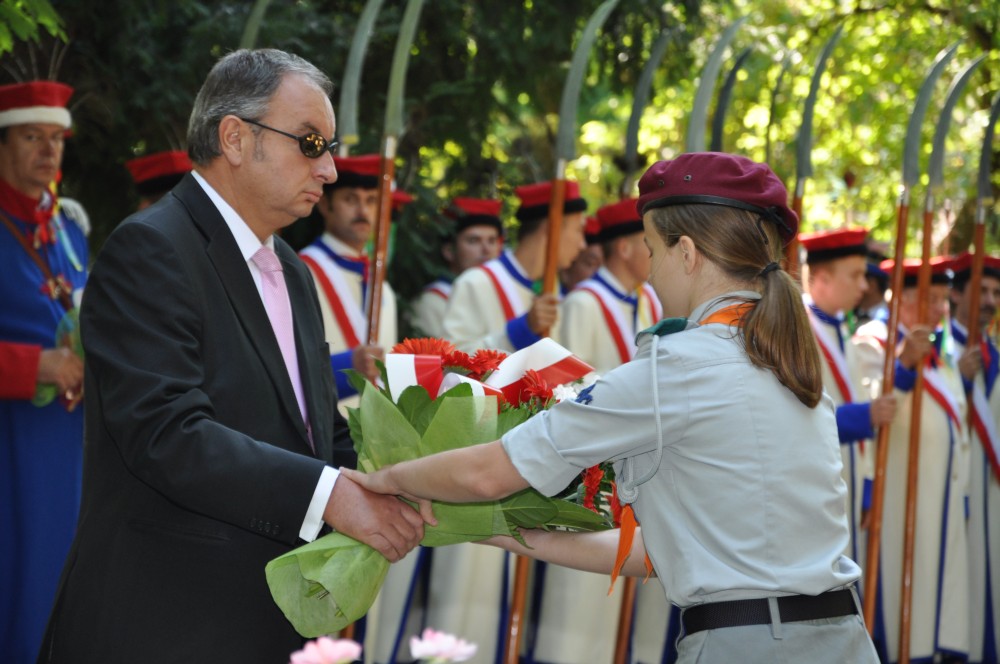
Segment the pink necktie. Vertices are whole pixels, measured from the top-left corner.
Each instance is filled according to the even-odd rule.
[[[251,258],[261,272],[263,300],[266,311],[279,345],[286,369],[290,378],[303,420],[312,441],[298,365],[293,330],[293,318],[282,266],[274,251],[263,245]]]

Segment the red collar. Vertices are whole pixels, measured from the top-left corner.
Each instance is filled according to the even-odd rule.
[[[28,196],[16,189],[4,180],[0,179],[0,208],[19,220],[37,228],[36,232],[29,228],[28,232],[29,238],[37,233],[37,238],[42,242],[49,243],[54,242],[54,236],[50,234],[48,226],[54,212],[54,205],[43,206],[44,201],[52,201],[52,196],[43,195],[41,199],[35,199]]]

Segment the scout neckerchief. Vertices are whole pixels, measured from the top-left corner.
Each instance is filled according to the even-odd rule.
[[[449,299],[452,291],[452,284],[450,280],[443,278],[439,278],[427,286],[426,286],[424,290],[437,296],[446,301]]]
[[[345,270],[361,276],[361,302],[364,302],[367,275],[367,261],[363,259],[352,259],[340,256],[319,239],[301,251],[300,256],[316,277],[330,306],[348,348],[353,348],[362,344],[361,339],[367,338],[367,321],[363,315],[362,306],[345,306],[346,303],[355,303],[355,297],[343,274]]]
[[[631,550],[637,522],[630,502],[623,502],[621,523],[617,553],[611,575],[611,585],[608,595],[612,593],[614,585]],[[732,327],[742,327],[747,314],[756,306],[756,302],[740,302],[725,307],[698,321],[699,326],[711,324],[722,324]],[[655,334],[659,336],[672,334],[687,329],[687,319],[683,318],[664,319],[653,328]],[[647,553],[645,557],[646,580],[652,572],[652,564]],[[636,487],[649,478],[634,482]],[[655,467],[651,472],[656,472]]]
[[[40,248],[55,244],[58,234],[49,228],[55,209],[55,200],[49,192],[43,193],[43,200],[47,195],[51,203],[47,206],[39,206],[39,202],[19,192],[4,181],[0,179],[0,208],[13,211],[14,216],[27,221],[28,231],[22,232],[15,221],[5,212],[0,211],[0,220],[40,270],[44,279],[41,290],[52,299],[58,299],[65,310],[69,311],[73,308],[72,297],[72,286],[62,274],[54,275],[46,260],[39,253]],[[35,230],[31,232],[31,226],[35,226]]]
[[[498,300],[504,313],[505,320],[509,321],[524,314],[528,309],[518,291],[518,284],[529,290],[533,289],[533,283],[524,275],[520,271],[514,263],[509,250],[505,250],[498,258],[479,266],[488,276],[496,292]]]
[[[631,341],[635,338],[639,303],[637,295],[630,295],[619,290],[610,284],[602,273],[603,267],[592,277],[582,282],[577,288],[592,294],[596,299],[622,363],[628,362],[634,355],[637,346]],[[622,304],[629,306],[632,312],[632,320],[628,321],[622,310]]]
[[[996,478],[1000,480],[1000,436],[986,396],[995,383],[997,372],[996,349],[983,335],[980,342],[984,365],[984,385],[973,379],[970,394],[971,423]],[[951,329],[953,338],[964,347],[967,347],[967,331],[952,319]]]

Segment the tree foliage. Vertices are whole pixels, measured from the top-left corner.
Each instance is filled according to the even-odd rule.
[[[954,252],[968,246],[984,123],[998,88],[1000,4],[995,0],[956,3],[813,0],[683,0],[676,2],[622,0],[610,16],[594,48],[576,119],[580,138],[569,174],[579,180],[592,209],[617,197],[625,175],[620,167],[634,87],[654,41],[665,30],[671,44],[655,75],[651,97],[640,123],[639,146],[644,161],[669,158],[683,151],[690,111],[702,68],[723,30],[743,15],[748,17],[727,53],[719,83],[741,50],[751,49],[725,113],[723,149],[768,161],[792,188],[796,177],[795,147],[815,58],[837,26],[846,28],[822,76],[814,120],[813,175],[806,185],[803,226],[807,231],[852,222],[871,226],[879,239],[892,240],[906,126],[915,95],[937,51],[959,42],[958,54],[935,91],[922,137],[921,168],[925,173],[934,128],[949,80],[980,53],[988,55],[956,109],[947,143],[945,188],[935,198],[949,203],[950,218],[942,204],[934,237]],[[601,0],[437,0],[425,3],[407,77],[407,131],[400,144],[397,177],[402,187],[418,196],[399,222],[391,278],[403,296],[411,296],[432,271],[441,225],[437,210],[452,195],[500,195],[514,208],[512,193],[516,185],[551,177],[560,93],[578,33]],[[182,147],[191,101],[213,61],[238,45],[253,3],[228,0],[73,1],[55,3],[70,40],[58,77],[78,88],[74,100],[75,136],[67,153],[64,189],[84,202],[95,222],[95,246],[136,204],[123,162],[150,151]],[[256,43],[298,52],[340,80],[363,0],[271,1]],[[379,149],[390,63],[404,0],[386,0],[374,28],[363,70],[358,154]],[[919,222],[915,211],[909,236],[910,255],[916,255]],[[913,191],[913,209],[922,208],[927,176]],[[22,43],[3,62],[25,57]],[[41,7],[42,0],[0,4]]]

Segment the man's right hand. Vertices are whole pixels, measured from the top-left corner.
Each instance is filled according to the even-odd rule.
[[[38,384],[50,384],[56,386],[60,394],[70,392],[79,394],[83,379],[84,369],[83,360],[68,348],[63,347],[42,350],[40,354],[37,378]]]
[[[370,382],[374,383],[379,374],[378,369],[376,364],[376,360],[384,360],[385,354],[383,347],[375,345],[362,345],[354,348],[352,352],[352,367],[367,378]]]
[[[917,325],[905,336],[899,349],[898,357],[902,365],[908,369],[913,370],[919,362],[934,349],[933,338],[934,330],[926,325]]]
[[[558,318],[558,304],[559,300],[557,296],[549,293],[540,295],[535,298],[531,308],[528,313],[527,323],[530,330],[538,335],[546,335],[556,323]]]
[[[401,559],[420,542],[423,536],[423,520],[418,512],[395,496],[382,495],[369,492],[342,474],[337,480],[324,512],[324,519],[332,528],[374,548],[392,563]]]

